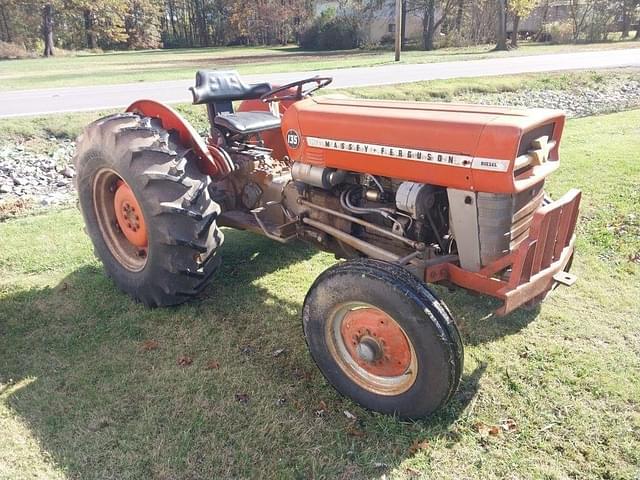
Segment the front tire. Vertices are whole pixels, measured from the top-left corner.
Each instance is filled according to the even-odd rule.
[[[197,169],[194,152],[179,143],[178,136],[163,129],[159,120],[130,113],[108,116],[90,124],[78,140],[74,161],[77,172],[76,185],[87,232],[106,271],[119,288],[147,306],[163,306],[180,304],[201,292],[209,282],[218,264],[217,249],[222,243],[223,236],[216,224],[220,208],[210,197],[208,188],[211,180]]]
[[[448,310],[423,283],[400,266],[372,259],[360,259],[342,263],[330,268],[321,274],[308,292],[303,309],[303,324],[305,336],[313,359],[329,382],[341,393],[369,409],[406,418],[417,418],[429,415],[447,403],[457,388],[463,368],[463,348],[459,333]]]

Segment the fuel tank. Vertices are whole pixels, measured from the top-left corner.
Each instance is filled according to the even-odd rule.
[[[290,159],[304,163],[472,191],[499,193],[521,192],[539,182],[558,166],[558,149],[565,119],[564,112],[544,109],[528,109],[437,103],[368,100],[322,97],[313,97],[293,103],[283,115],[282,130]]]

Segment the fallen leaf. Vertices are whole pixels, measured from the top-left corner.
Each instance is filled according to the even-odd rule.
[[[321,400],[319,403],[319,408],[314,411],[314,414],[318,417],[324,417],[328,412],[328,407],[325,401]]]
[[[149,339],[151,340],[144,340],[140,346],[140,350],[144,352],[148,352],[150,351],[157,350],[159,347],[159,342],[155,340]]]
[[[254,350],[252,346],[250,345],[247,345],[240,347],[241,354],[242,353],[246,355],[250,355],[254,353]]]
[[[238,402],[247,404],[249,400],[249,395],[244,393],[240,393],[242,394],[235,394],[235,397]]]
[[[193,363],[193,359],[190,357],[185,355],[178,358],[177,363],[180,366],[184,367],[189,366]]]
[[[281,348],[272,352],[271,355],[273,357],[277,357],[283,354],[286,350],[285,348]]]
[[[429,446],[429,444],[427,440],[423,440],[421,441],[417,439],[412,443],[412,444],[409,449],[409,453],[413,455],[414,454],[422,450],[426,450]]]
[[[502,421],[500,427],[506,432],[513,432],[517,430],[517,425],[514,419],[510,418],[507,418]]]
[[[473,425],[473,429],[480,434],[481,437],[485,438],[489,436],[495,436],[499,435],[501,429],[497,426],[491,426],[486,424],[482,422],[478,422]]]
[[[347,434],[351,436],[359,437],[363,437],[365,436],[365,432],[363,431],[357,426],[356,422],[352,422],[348,425],[347,430]]]
[[[356,420],[357,417],[353,414],[350,412],[346,410],[343,411],[343,412],[346,417],[350,420]]]
[[[419,471],[416,469],[409,467],[405,467],[405,473],[406,473],[411,477],[416,477],[420,475],[420,471]]]
[[[211,370],[217,369],[221,367],[220,366],[219,362],[214,360],[211,360],[207,363],[206,368],[206,369]]]

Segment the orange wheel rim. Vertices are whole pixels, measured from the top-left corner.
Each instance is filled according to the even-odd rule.
[[[362,368],[375,375],[384,376],[397,376],[403,374],[409,366],[411,359],[410,345],[402,330],[394,320],[384,312],[376,308],[366,307],[347,312],[342,322],[341,329],[343,340],[350,355]]]
[[[119,180],[117,186],[114,197],[114,209],[117,221],[121,231],[130,243],[137,247],[144,248],[148,247],[148,240],[146,227],[141,208],[130,187],[126,182]]]
[[[418,370],[417,357],[415,350],[409,338],[399,323],[384,311],[374,306],[359,302],[351,302],[338,306],[327,321],[325,331],[328,349],[334,360],[348,377],[363,388],[380,395],[398,395],[408,390],[415,382]]]
[[[98,226],[105,244],[115,259],[125,268],[131,271],[136,272],[143,270],[147,262],[148,246],[148,234],[142,210],[131,188],[113,169],[104,168],[95,173],[93,185],[93,204]]]

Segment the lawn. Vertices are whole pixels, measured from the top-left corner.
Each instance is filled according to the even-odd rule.
[[[16,480],[38,478],[198,479],[221,478],[369,478],[384,475],[394,478],[598,478],[637,479],[640,472],[640,165],[640,110],[568,121],[562,149],[562,166],[547,185],[556,198],[572,186],[584,190],[575,272],[580,277],[575,287],[557,289],[538,311],[518,311],[502,319],[491,315],[496,302],[462,292],[436,288],[454,311],[467,349],[463,382],[451,405],[432,418],[410,423],[367,412],[335,393],[315,367],[305,347],[300,324],[301,303],[314,278],[336,260],[302,245],[284,246],[247,233],[227,230],[221,270],[200,300],[174,309],[147,310],[119,292],[96,261],[76,209],[57,210],[0,222],[0,478]],[[346,409],[358,418],[352,422],[343,413]]]
[[[360,50],[315,52],[302,50],[297,47],[227,47],[106,53],[59,57],[0,61],[0,89],[25,89],[183,79],[193,78],[195,71],[202,68],[235,69],[246,74],[297,71],[381,65],[393,63],[393,53],[385,50]],[[573,45],[551,45],[524,41],[518,49],[507,52],[492,52],[493,45],[441,49],[434,51],[408,51],[403,53],[402,63],[426,63],[459,60],[476,60],[488,58],[611,49],[640,47],[640,43],[626,40],[597,44]]]

